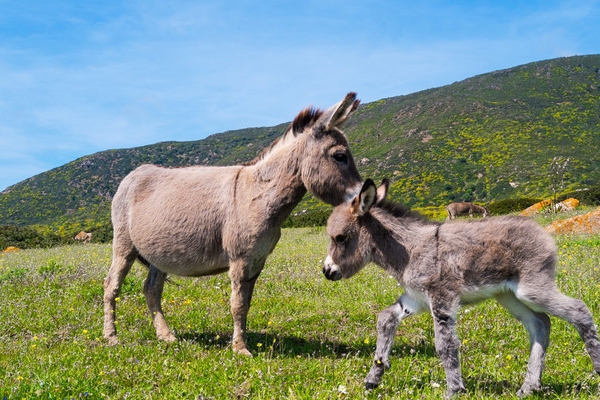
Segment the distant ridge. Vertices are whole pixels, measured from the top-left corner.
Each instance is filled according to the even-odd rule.
[[[554,157],[570,158],[564,178],[563,190],[579,189],[600,183],[600,55],[587,55],[541,61],[476,76],[445,86],[361,105],[345,129],[361,174],[378,180],[386,176],[392,179],[391,196],[411,206],[437,205],[457,200],[495,201],[513,197],[542,197],[550,194],[549,166]],[[243,129],[213,135],[203,140],[187,142],[165,142],[136,148],[104,151],[80,158],[62,166],[13,185],[0,194],[0,225],[62,225],[76,222],[85,227],[108,221],[110,201],[120,181],[129,171],[144,163],[173,166],[196,165],[225,165],[248,161],[284,131],[287,122],[273,127]],[[320,206],[316,200],[308,197],[301,208]]]

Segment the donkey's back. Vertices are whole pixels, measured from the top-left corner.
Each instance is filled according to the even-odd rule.
[[[438,261],[442,267],[455,271],[460,271],[465,285],[491,284],[494,280],[499,283],[512,279],[517,280],[530,274],[538,274],[542,272],[550,278],[550,282],[554,283],[554,273],[556,261],[556,247],[553,238],[535,221],[525,217],[515,216],[503,216],[469,222],[460,221],[453,223],[447,223],[440,225],[438,236]]]
[[[122,182],[112,202],[112,221],[115,233],[113,246],[123,246],[136,249],[150,263],[161,267],[164,272],[185,276],[198,276],[215,273],[227,269],[228,265],[223,250],[223,230],[234,216],[235,208],[231,206],[232,193],[239,166],[217,167],[162,168],[152,165],[144,165],[131,172]]]

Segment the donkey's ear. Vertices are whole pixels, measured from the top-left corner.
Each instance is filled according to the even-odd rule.
[[[356,93],[351,92],[346,95],[344,99],[327,110],[326,110],[321,118],[323,125],[327,131],[340,126],[344,123],[352,112],[356,110],[361,100],[356,99]]]
[[[389,185],[390,185],[388,178],[384,178],[381,185],[377,188],[376,197],[376,202],[377,204],[384,200],[385,200],[386,197],[389,189]]]
[[[377,191],[376,187],[374,183],[371,179],[367,179],[364,184],[359,195],[353,200],[352,205],[352,213],[358,216],[362,216],[369,212],[372,206],[376,203],[377,197]]]

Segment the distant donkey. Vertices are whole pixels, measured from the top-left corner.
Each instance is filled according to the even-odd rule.
[[[256,280],[280,237],[281,226],[308,190],[319,199],[336,206],[359,193],[362,183],[345,136],[340,127],[359,104],[355,93],[349,93],[343,100],[326,111],[308,108],[299,113],[284,133],[252,161],[244,165],[214,167],[198,166],[171,169],[148,165],[139,167],[124,178],[115,194],[112,205],[113,241],[113,261],[104,283],[104,336],[111,345],[117,343],[115,320],[116,300],[125,277],[136,258],[150,268],[144,284],[144,292],[158,338],[169,342],[177,340],[166,323],[161,306],[162,291],[167,274],[194,277],[228,272],[231,282],[231,310],[234,322],[232,347],[235,352],[250,356],[246,341],[246,321]]]
[[[550,321],[548,314],[564,319],[577,329],[592,360],[596,372],[600,373],[600,345],[592,315],[583,302],[560,293],[555,282],[556,248],[553,240],[535,221],[522,217],[500,217],[468,223],[462,222],[442,224],[430,221],[399,205],[386,200],[388,185],[386,180],[377,190],[372,180],[367,179],[360,194],[351,202],[337,206],[328,220],[327,231],[331,239],[323,270],[326,277],[332,281],[351,277],[372,260],[401,283],[405,291],[396,303],[379,313],[377,325],[378,335],[374,362],[365,380],[366,389],[377,388],[385,369],[390,367],[389,356],[395,333],[402,319],[428,310],[433,315],[436,353],[440,356],[446,375],[448,397],[464,390],[459,361],[459,341],[455,329],[457,313],[461,305],[494,298],[524,325],[530,336],[530,356],[525,380],[517,394],[523,396],[539,389],[546,349],[549,343]]]
[[[455,202],[449,204],[446,208],[448,215],[447,219],[454,219],[458,216],[468,214],[472,219],[473,213],[477,213],[481,214],[485,219],[489,214],[487,207],[478,206],[470,202]]]

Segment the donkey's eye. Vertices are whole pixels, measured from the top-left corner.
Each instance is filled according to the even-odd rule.
[[[339,163],[346,163],[348,162],[348,158],[347,154],[341,152],[337,152],[333,154],[333,156],[334,160]]]
[[[346,235],[337,235],[334,239],[337,244],[342,245],[346,243],[347,239]]]

